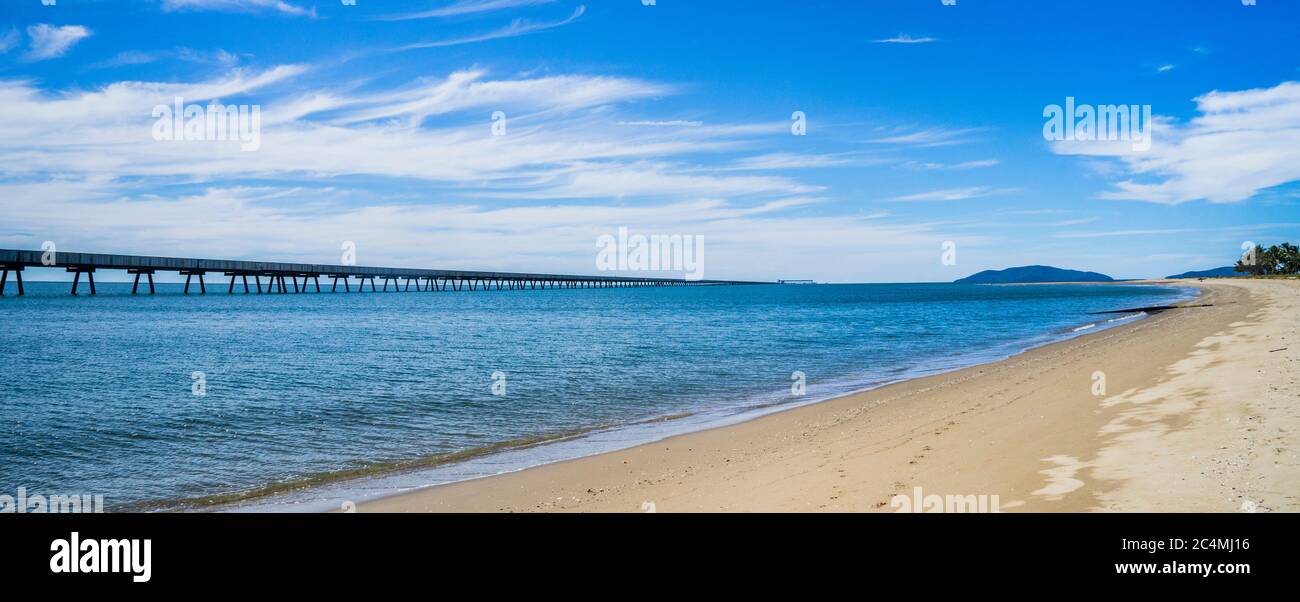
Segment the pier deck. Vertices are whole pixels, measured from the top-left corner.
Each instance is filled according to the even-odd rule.
[[[71,293],[77,295],[83,273],[91,295],[96,294],[94,275],[99,270],[122,270],[135,277],[131,293],[138,295],[142,277],[146,278],[149,294],[156,294],[153,275],[158,272],[175,272],[186,277],[184,293],[190,293],[192,280],[197,279],[199,294],[206,294],[205,274],[220,274],[230,278],[226,293],[304,293],[313,285],[312,292],[322,292],[320,277],[333,278],[329,291],[337,293],[340,282],[347,293],[352,291],[351,281],[355,281],[357,293],[363,291],[368,282],[371,292],[379,292],[375,280],[383,280],[383,291],[410,291],[413,282],[417,291],[487,290],[495,285],[497,290],[532,290],[552,288],[606,288],[762,284],[758,282],[629,276],[603,276],[379,267],[163,257],[113,254],[29,251],[0,249],[0,295],[4,295],[9,275],[13,273],[19,295],[25,295],[22,274],[28,268],[62,269],[74,274]],[[262,279],[268,279],[264,290]]]

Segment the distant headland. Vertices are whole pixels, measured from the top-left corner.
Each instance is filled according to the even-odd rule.
[[[1028,266],[1013,267],[1001,270],[986,270],[955,281],[956,283],[983,284],[1048,283],[1053,282],[1113,282],[1113,278],[1102,273],[1065,269],[1049,266],[1034,265]]]
[[[1167,276],[1168,279],[1212,278],[1235,277],[1244,275],[1238,271],[1232,265],[1212,269],[1196,271],[1190,271],[1175,275]]]

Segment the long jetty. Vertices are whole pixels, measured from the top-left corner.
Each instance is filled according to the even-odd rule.
[[[602,276],[422,269],[182,258],[112,254],[54,252],[0,249],[0,295],[4,295],[10,273],[14,274],[19,295],[25,295],[22,274],[28,268],[61,268],[74,275],[70,293],[77,296],[82,274],[86,276],[90,294],[96,294],[94,275],[98,270],[123,270],[134,277],[131,294],[139,294],[142,276],[147,280],[148,294],[156,294],[153,275],[158,272],[175,272],[186,277],[184,292],[189,295],[192,280],[197,279],[199,294],[206,294],[205,275],[221,274],[230,278],[226,293],[235,294],[239,284],[242,293],[306,293],[311,283],[316,293],[322,292],[320,277],[332,278],[331,292],[338,292],[340,282],[347,293],[352,291],[351,281],[356,279],[356,290],[360,293],[368,282],[371,292],[379,292],[375,280],[383,280],[383,290],[410,291],[413,283],[416,291],[489,290],[494,284],[497,290],[528,290],[566,288],[609,288],[765,284],[758,282],[629,276]],[[261,281],[267,279],[265,290]]]

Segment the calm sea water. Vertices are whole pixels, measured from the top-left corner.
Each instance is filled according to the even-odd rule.
[[[497,472],[623,445],[897,380],[1000,358],[1075,333],[1075,328],[1109,319],[1089,312],[1167,303],[1192,296],[1189,290],[1148,286],[991,286],[927,284],[709,287],[647,289],[268,295],[226,295],[224,286],[212,286],[218,294],[181,296],[178,285],[160,285],[158,296],[130,296],[128,284],[100,284],[99,296],[67,296],[67,283],[30,283],[27,297],[0,297],[0,493],[103,494],[110,509],[151,508],[281,487],[292,493],[265,499],[312,505]],[[794,372],[806,374],[806,396],[791,395]],[[370,481],[340,480],[353,475],[375,475]],[[559,444],[530,445],[568,435]]]

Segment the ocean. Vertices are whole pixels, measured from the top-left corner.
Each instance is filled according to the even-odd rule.
[[[207,295],[182,295],[178,284],[160,284],[158,296],[131,296],[128,283],[98,283],[99,295],[68,296],[68,283],[29,282],[27,297],[0,297],[0,494],[103,495],[109,511],[211,508],[246,510],[320,510],[416,487],[498,473],[645,442],[902,380],[1004,358],[1035,346],[1083,334],[1138,317],[1089,313],[1171,303],[1194,297],[1191,289],[1145,285],[990,286],[947,284],[781,285],[576,290],[374,293],[226,295],[224,283],[211,284]]]

